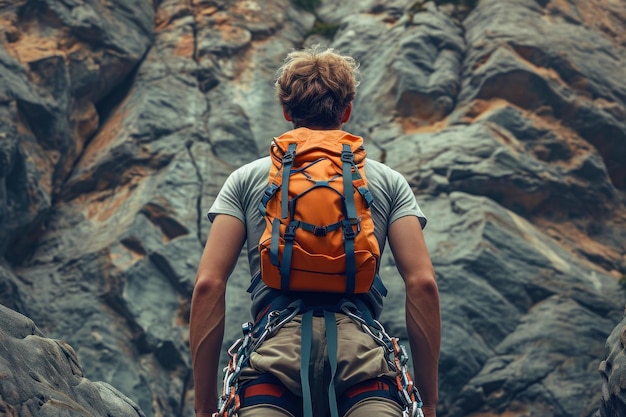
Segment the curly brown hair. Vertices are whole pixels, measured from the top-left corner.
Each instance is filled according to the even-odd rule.
[[[310,127],[335,128],[341,125],[343,113],[354,98],[359,81],[359,64],[350,56],[340,54],[333,49],[315,46],[311,48],[291,52],[287,56],[284,63],[278,71],[278,77],[275,85],[278,99],[283,108],[291,118],[295,127]]]

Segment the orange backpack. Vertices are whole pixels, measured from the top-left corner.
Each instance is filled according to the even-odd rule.
[[[270,149],[272,164],[269,175],[269,182],[258,208],[266,220],[266,227],[259,243],[262,281],[271,288],[288,291],[318,292],[356,294],[368,292],[378,272],[380,252],[370,211],[373,200],[364,174],[365,154],[362,138],[340,131],[324,131],[299,128],[274,139]]]

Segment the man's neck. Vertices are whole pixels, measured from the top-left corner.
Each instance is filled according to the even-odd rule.
[[[294,129],[301,128],[305,128],[313,130],[342,130],[342,125],[337,126],[333,127],[325,126],[298,126],[294,124],[294,126],[293,124]]]

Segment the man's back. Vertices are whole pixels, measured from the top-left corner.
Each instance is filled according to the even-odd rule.
[[[271,163],[270,157],[264,157],[243,166],[230,175],[208,213],[209,219],[213,219],[220,214],[226,214],[239,218],[246,226],[246,244],[250,269],[253,277],[259,272],[260,266],[258,245],[266,225],[265,220],[257,208],[267,186]],[[426,223],[426,218],[417,204],[411,189],[401,174],[385,165],[374,160],[366,159],[364,169],[370,191],[374,200],[371,210],[375,234],[382,256],[385,246],[389,224],[404,216],[418,216],[422,228]],[[257,285],[251,289],[252,297],[251,309],[254,317],[267,301],[271,291],[260,280]],[[379,317],[383,304],[383,296],[380,291],[374,290],[362,297],[371,308],[374,316]],[[331,137],[343,135],[342,131],[331,130],[323,132]],[[326,203],[320,202],[322,207]]]

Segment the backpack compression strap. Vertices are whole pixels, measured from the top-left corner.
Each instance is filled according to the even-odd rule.
[[[289,225],[287,225],[285,232],[283,236],[284,240],[284,245],[282,261],[280,264],[281,285],[281,289],[288,290],[289,288],[291,268],[291,261],[296,231],[300,222],[292,220]],[[273,231],[273,236],[275,230],[280,226],[280,222],[277,222],[276,226]],[[274,243],[274,235],[272,238],[272,244]],[[278,237],[277,235],[275,241],[278,242]],[[276,254],[278,251],[278,247],[276,247]]]

